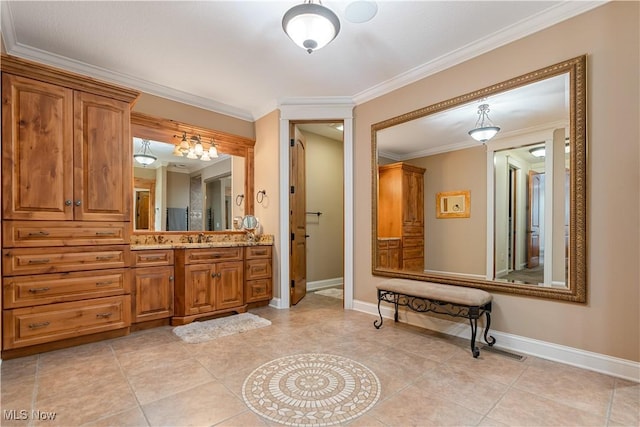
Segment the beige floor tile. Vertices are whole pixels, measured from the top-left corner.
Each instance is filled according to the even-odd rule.
[[[214,425],[217,427],[249,427],[253,426],[260,427],[264,427],[269,425],[266,420],[263,419],[254,413],[248,410],[240,414]]]
[[[442,399],[437,395],[428,393],[413,384],[386,400],[378,404],[366,414],[373,417],[388,426],[476,426],[483,418],[482,414],[477,413],[450,401]]]
[[[145,416],[140,407],[136,406],[136,407],[98,420],[89,422],[83,425],[83,427],[145,427],[149,426]]]
[[[428,371],[415,382],[414,386],[420,389],[425,393],[456,403],[473,411],[482,414],[486,414],[498,401],[506,391],[508,387],[507,385],[489,381],[475,374],[474,370],[463,370],[447,366],[441,366],[436,369]]]
[[[350,427],[385,427],[385,424],[371,416],[367,414],[365,414],[351,421],[346,424]]]
[[[214,380],[213,376],[195,359],[187,359],[178,363],[168,366],[136,372],[128,376],[129,382],[140,404],[146,404],[166,397],[175,393],[190,389],[198,385]]]
[[[514,387],[549,399],[579,409],[599,415],[606,416],[612,397],[614,386],[614,378],[605,375],[550,361],[533,360],[515,383]]]
[[[155,345],[149,347],[141,347],[139,350],[120,352],[116,355],[121,368],[127,375],[150,369],[156,369],[172,365],[189,358],[189,353],[180,342],[171,342],[163,344]]]
[[[620,379],[616,379],[614,394],[611,407],[610,420],[624,425],[635,426],[640,426],[640,384]]]
[[[209,382],[169,396],[157,401],[143,405],[143,410],[151,426],[201,426],[212,425],[227,420],[242,413],[247,410],[245,404],[228,390],[225,386],[217,382]]]
[[[173,328],[168,326],[156,328],[136,332],[130,335],[108,341],[113,350],[119,355],[126,352],[139,350],[139,349],[144,347],[148,348],[154,346],[166,344],[180,341],[180,339],[171,332]]]
[[[605,417],[586,412],[541,396],[516,389],[510,389],[495,407],[489,412],[488,417],[498,422],[514,426],[550,426],[554,427],[561,426],[602,426],[606,424]]]
[[[481,351],[479,358],[470,357],[470,354],[460,353],[456,354],[445,362],[446,364],[459,370],[471,372],[487,380],[504,384],[510,384],[514,383],[527,367],[525,363],[507,358],[507,357],[495,354],[485,351]]]
[[[103,341],[54,351],[46,353],[40,354],[38,360],[38,375],[45,375],[50,374],[63,375],[73,370],[96,366],[102,366],[105,364],[110,364],[116,359],[107,341]]]
[[[96,390],[107,390],[112,387],[124,385],[126,387],[127,383],[125,377],[115,363],[112,361],[108,364],[100,364],[93,368],[86,364],[70,370],[64,374],[52,372],[39,376],[38,380],[37,397],[36,404],[54,397],[62,396],[66,396],[73,399],[80,398],[87,396],[95,395]]]
[[[38,355],[24,357],[7,360],[3,360],[0,366],[0,381],[6,381],[17,378],[23,379],[33,375],[34,379],[37,369]]]

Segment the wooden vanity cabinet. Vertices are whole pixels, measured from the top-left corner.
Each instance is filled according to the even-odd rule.
[[[425,169],[401,162],[379,166],[378,184],[378,238],[398,238],[401,242],[401,250],[399,264],[403,270],[424,271],[424,177]]]
[[[132,251],[133,268],[132,311],[132,323],[139,323],[152,320],[166,319],[172,317],[174,313],[174,256],[172,248],[161,250],[150,250]]]
[[[249,246],[245,248],[245,303],[253,303],[263,301],[269,301],[272,296],[272,246]]]
[[[377,244],[378,244],[377,253],[378,257],[377,264],[378,268],[396,269],[400,269],[401,265],[400,261],[401,259],[401,239],[397,238],[379,238]]]
[[[129,235],[132,198],[132,147],[130,133],[130,109],[139,92],[11,56],[3,55],[0,62],[2,93],[2,277],[3,292],[2,315],[2,358],[33,353],[127,333],[131,322],[131,289]]]
[[[244,301],[244,267],[242,247],[225,248],[175,249],[176,270],[175,313],[171,323],[176,325],[189,323],[199,318],[227,312],[245,312],[247,307]]]

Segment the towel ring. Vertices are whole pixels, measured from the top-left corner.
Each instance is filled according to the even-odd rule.
[[[235,203],[237,206],[241,206],[242,203],[244,198],[244,194],[239,194],[236,196]]]
[[[257,192],[256,197],[256,201],[260,204],[263,202],[264,198],[266,195],[266,190],[261,190]]]

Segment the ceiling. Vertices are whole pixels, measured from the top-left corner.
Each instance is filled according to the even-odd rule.
[[[377,1],[377,15],[367,22],[359,23],[344,11],[358,1],[323,1],[341,20],[341,32],[329,45],[311,54],[296,46],[282,30],[281,21],[285,11],[303,1],[12,1],[2,0],[1,5],[1,29],[7,53],[77,72],[167,98],[250,121],[256,120],[290,99],[312,99],[316,101],[338,99],[361,103],[507,43],[594,8],[604,2],[569,1]]]

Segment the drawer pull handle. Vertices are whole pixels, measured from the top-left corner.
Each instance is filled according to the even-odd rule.
[[[50,290],[50,287],[43,287],[41,288],[29,288],[28,292],[33,293],[46,292]]]
[[[96,234],[94,235],[99,236],[111,236],[116,235],[116,232],[114,231],[98,231],[94,233]]]
[[[50,259],[46,259],[42,258],[44,259],[30,259],[28,262],[28,264],[45,264],[50,262]]]
[[[221,273],[212,273],[211,277],[214,278],[220,278],[222,277]]]
[[[28,236],[47,236],[51,233],[44,231],[39,231],[37,232],[30,232],[29,231]]]
[[[31,329],[35,329],[45,327],[50,325],[50,322],[46,321],[45,322],[33,323],[32,323],[27,326]]]
[[[96,282],[96,286],[104,286],[109,285],[113,283],[113,281],[103,281],[101,282]]]
[[[107,318],[111,317],[113,313],[109,312],[105,313],[100,313],[96,314],[96,317],[99,318]]]
[[[265,250],[254,250],[254,255],[266,255],[267,253],[267,251]]]
[[[109,260],[115,258],[113,255],[110,255],[106,256],[96,256],[96,260]]]

